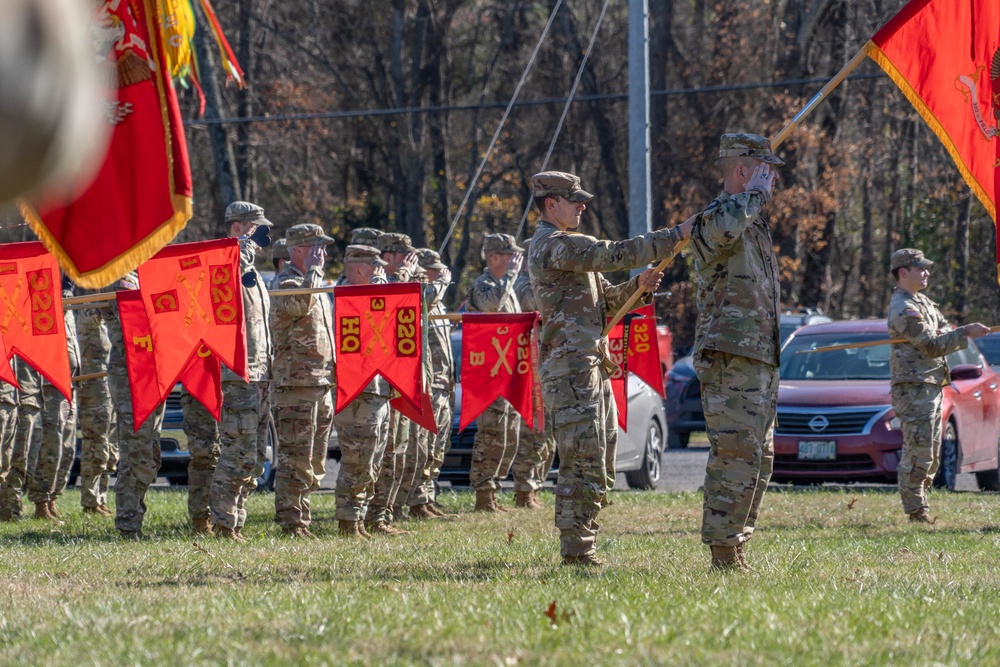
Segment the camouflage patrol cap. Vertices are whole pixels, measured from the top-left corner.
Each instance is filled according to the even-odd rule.
[[[580,184],[580,178],[570,173],[554,171],[548,171],[532,175],[532,183],[533,197],[562,197],[574,203],[585,203],[593,199],[594,195],[581,189]]]
[[[890,259],[891,270],[906,267],[913,267],[926,268],[932,266],[934,262],[925,258],[923,252],[917,249],[909,248],[905,248],[894,251]]]
[[[372,228],[363,227],[352,230],[350,241],[350,245],[365,245],[373,247],[377,247],[377,239],[384,233],[380,230]]]
[[[408,235],[399,233],[383,233],[377,239],[377,245],[382,253],[389,252],[414,253],[415,249],[412,245],[411,239]]]
[[[346,249],[344,259],[344,264],[353,263],[363,263],[375,266],[387,266],[387,262],[381,259],[381,252],[377,247],[361,244],[351,244]]]
[[[325,234],[321,225],[306,223],[293,226],[287,230],[285,238],[286,244],[288,248],[301,245],[327,245],[334,242],[335,240]]]
[[[486,235],[484,239],[482,251],[484,255],[488,255],[492,253],[507,253],[524,252],[524,248],[518,246],[515,239],[512,235],[500,233],[492,233]]]
[[[441,261],[439,253],[429,248],[423,248],[417,250],[419,257],[419,266],[424,269],[433,269],[440,270],[448,268]]]
[[[273,223],[264,217],[264,209],[257,205],[249,202],[241,201],[237,201],[230,204],[227,208],[225,214],[225,223],[246,222],[250,222],[268,227],[272,227]]]
[[[760,135],[741,133],[728,133],[721,136],[719,158],[732,157],[750,157],[769,164],[778,165],[784,165],[783,161],[772,152],[771,144],[769,139]]]
[[[272,259],[276,260],[280,259],[289,260],[290,258],[289,252],[286,240],[284,237],[274,242],[271,247]]]

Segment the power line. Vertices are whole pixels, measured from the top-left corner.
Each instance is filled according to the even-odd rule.
[[[491,102],[475,104],[411,107],[326,112],[209,119],[189,119],[184,121],[184,126],[203,126],[232,124],[330,120],[401,115],[497,109],[507,108],[510,102]],[[826,83],[829,78],[811,78],[755,83],[722,85],[650,91],[650,97],[677,96],[760,89],[777,88]],[[627,93],[608,93],[574,97],[572,103],[627,100]],[[522,107],[565,104],[570,97],[538,98],[515,101],[513,106]],[[846,80],[865,80],[885,78],[885,72],[849,76]]]

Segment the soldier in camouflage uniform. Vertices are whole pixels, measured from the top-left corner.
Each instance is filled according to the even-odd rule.
[[[425,372],[430,385],[431,402],[438,431],[436,435],[426,429],[411,423],[410,444],[414,449],[415,456],[408,456],[399,495],[410,506],[410,518],[423,519],[452,516],[436,507],[434,479],[440,472],[445,450],[450,439],[452,411],[451,402],[454,372],[450,335],[451,328],[448,320],[429,320],[425,336]],[[451,282],[451,271],[441,262],[438,252],[426,248],[418,250],[420,268],[425,271],[423,302],[429,316],[446,313],[443,298]]]
[[[516,451],[518,439],[518,416],[505,398],[499,397],[477,417],[477,430],[474,437],[470,475],[470,484],[476,491],[475,511],[494,512],[507,511],[496,499],[501,486],[501,467],[507,450]],[[514,290],[514,284],[523,262],[523,250],[509,234],[494,233],[485,235],[482,251],[486,264],[483,273],[474,280],[467,293],[466,307],[469,312],[500,313],[521,313],[521,307]]]
[[[271,254],[275,275],[282,270],[284,264],[288,261],[289,257],[286,239],[282,238],[274,241],[271,247]],[[271,289],[274,281],[272,277],[271,284],[267,285],[267,289]]]
[[[270,415],[270,363],[272,344],[269,326],[270,299],[262,278],[253,264],[259,247],[252,237],[260,226],[272,227],[262,208],[252,203],[237,201],[226,207],[225,220],[229,225],[229,236],[240,239],[241,254],[242,292],[246,330],[249,383],[227,368],[223,370],[222,380],[223,400],[220,428],[220,454],[211,479],[210,504],[213,524],[219,537],[244,541],[241,532],[246,518],[245,501],[249,492],[255,485],[255,473],[265,454]]]
[[[7,522],[14,521],[18,518],[13,511],[9,511],[4,501],[3,491],[6,487],[6,481],[11,469],[13,457],[17,422],[17,391],[13,385],[5,382],[0,382],[0,521]]]
[[[508,469],[512,468],[517,507],[536,509],[544,507],[538,496],[538,491],[543,484],[551,467],[551,459],[554,454],[554,447],[551,439],[547,438],[544,431],[531,429],[520,415],[513,415],[519,422],[518,446],[512,456],[508,453],[510,461],[501,465],[501,478],[505,478]],[[523,312],[537,311],[538,307],[531,287],[529,273],[525,269],[518,276],[514,284],[514,290]],[[546,460],[550,464],[545,467]]]
[[[779,354],[779,270],[763,208],[770,199],[776,171],[770,166],[784,163],[772,153],[768,139],[752,134],[724,134],[721,139],[719,167],[723,180],[723,191],[695,220],[691,234],[699,312],[695,334],[694,365],[702,387],[702,400],[710,446],[704,489],[702,540],[711,550],[713,567],[748,570],[742,544],[751,538],[761,503],[773,466],[773,432],[777,398]]]
[[[334,336],[331,300],[327,294],[276,297],[271,307],[270,322],[274,353],[272,367],[273,402],[279,442],[275,483],[275,519],[286,535],[313,538],[309,528],[311,517],[309,497],[319,486],[324,475],[328,442],[333,421],[333,403],[331,391],[333,382]],[[287,229],[286,238],[291,258],[275,279],[279,289],[314,288],[322,286],[327,245],[333,242],[318,224],[300,224]]]
[[[107,505],[106,491],[109,474],[114,459],[111,435],[114,424],[114,413],[107,376],[108,362],[111,346],[106,325],[99,308],[88,308],[76,312],[77,329],[81,360],[81,375],[104,373],[104,376],[83,381],[77,384],[78,422],[81,438],[81,455],[80,470],[81,504],[84,513],[113,516]]]
[[[34,464],[31,460],[31,454],[33,450],[36,457],[41,445],[41,377],[23,361],[15,357],[13,361],[19,387],[17,393],[16,428],[9,469],[0,489],[0,518],[4,521],[19,521],[22,516],[22,500],[21,495],[26,483],[34,469]]]
[[[181,402],[183,417],[183,430],[187,438],[190,458],[188,466],[188,511],[195,534],[213,534],[210,519],[210,497],[212,477],[221,452],[219,424],[212,414],[195,398],[186,389],[182,389]]]
[[[390,385],[380,375],[376,375],[366,388],[349,404],[333,417],[338,436],[341,453],[340,467],[336,485],[336,517],[341,535],[348,537],[369,537],[364,524],[369,504],[375,494],[376,467],[384,455],[389,433],[389,407]],[[353,243],[345,251],[343,285],[369,285],[377,268],[386,266],[377,247]],[[352,354],[342,351],[338,356],[338,363],[351,364]]]
[[[56,500],[65,490],[74,458],[76,446],[76,419],[77,415],[75,389],[71,386],[71,397],[68,401],[60,391],[47,381],[42,381],[42,441],[34,470],[28,481],[27,496],[36,507],[35,518],[53,520],[61,517],[56,507]],[[80,355],[73,311],[66,311],[64,317],[71,376],[79,375]],[[72,283],[64,283],[63,298],[73,296]]]
[[[890,299],[887,319],[890,338],[901,338],[908,342],[892,345],[890,360],[892,403],[894,411],[901,423],[903,448],[898,468],[898,484],[904,510],[912,521],[930,523],[926,493],[939,467],[942,436],[942,386],[950,381],[944,356],[967,347],[969,338],[978,338],[990,332],[989,328],[979,323],[968,324],[953,331],[932,300],[920,293],[928,284],[930,262],[919,249],[899,249],[891,255],[890,264],[897,285]]]
[[[366,524],[369,531],[396,534],[408,532],[388,526],[390,522],[401,518],[401,505],[397,505],[398,493],[405,467],[410,426],[410,420],[391,409],[389,439],[378,472],[374,497],[370,503]],[[389,283],[410,282],[414,279],[418,269],[418,258],[408,235],[395,233],[383,233],[377,239],[381,257],[388,264],[384,269]]]
[[[115,496],[116,507],[115,526],[124,539],[137,539],[142,537],[141,529],[146,511],[145,496],[150,486],[155,482],[161,461],[160,437],[164,408],[161,403],[136,432],[134,425],[130,387],[127,369],[125,344],[134,345],[132,341],[124,341],[120,316],[116,302],[112,301],[104,313],[111,346],[108,370],[108,376],[117,415],[117,439],[119,447],[119,457]],[[119,289],[135,290],[139,288],[135,272],[120,280]]]
[[[534,201],[541,214],[528,253],[529,276],[542,320],[540,340],[540,369],[547,428],[558,449],[560,464],[555,503],[555,525],[560,531],[560,548],[564,565],[601,565],[595,553],[599,511],[608,504],[608,493],[614,484],[617,441],[617,426],[609,375],[610,363],[607,338],[603,334],[606,318],[619,309],[640,286],[652,293],[663,275],[650,268],[624,284],[612,285],[598,272],[634,269],[675,255],[687,235],[690,223],[617,242],[603,241],[575,232],[591,195],[580,188],[580,178],[564,172],[542,172],[532,177]],[[635,304],[636,308],[652,301],[649,292]]]

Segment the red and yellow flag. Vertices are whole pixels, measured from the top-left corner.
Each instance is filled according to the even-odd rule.
[[[14,354],[36,370],[70,401],[72,394],[71,377],[62,302],[61,276],[55,259],[39,242],[0,244],[0,355],[0,379],[18,386],[9,363]]]
[[[911,0],[901,11],[873,36],[864,48],[866,54],[882,67],[903,92],[947,149],[968,184],[995,222],[997,194],[1000,189],[1000,44],[1000,3],[995,0]],[[1000,243],[996,254],[1000,268]]]
[[[505,398],[524,419],[529,428],[540,430],[544,428],[537,371],[537,312],[514,314],[464,314],[462,318],[461,409],[459,429],[463,429],[474,420],[499,397]]]
[[[247,348],[241,284],[239,244],[235,238],[168,246],[138,268],[139,285],[156,353],[160,393],[165,396],[178,381],[193,356],[204,347],[236,374],[247,380]]]
[[[616,324],[608,334],[609,358],[617,367],[610,379],[613,395],[617,409],[617,422],[622,431],[627,432],[628,398],[628,385],[629,359],[625,352],[630,325],[632,319],[631,315],[627,315]]]
[[[335,288],[334,295],[336,364],[335,368],[337,392],[335,411],[339,412],[358,396],[377,374],[381,374],[418,412],[422,412],[422,379],[423,341],[421,321],[421,285],[417,283],[395,283],[393,284],[343,286]]]
[[[104,1],[99,3],[92,31],[98,59],[106,84],[105,121],[113,128],[108,152],[94,179],[88,183],[75,182],[49,192],[30,203],[22,202],[22,213],[40,240],[56,257],[66,273],[80,286],[95,288],[107,285],[154,255],[182,229],[192,214],[192,182],[183,128],[153,0]]]

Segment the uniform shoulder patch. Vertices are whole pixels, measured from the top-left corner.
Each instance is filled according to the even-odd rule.
[[[918,318],[922,316],[919,311],[915,309],[911,308],[907,308],[904,314],[908,317],[914,317]]]

